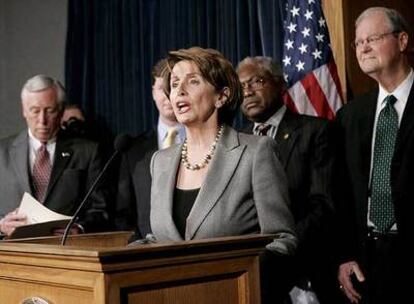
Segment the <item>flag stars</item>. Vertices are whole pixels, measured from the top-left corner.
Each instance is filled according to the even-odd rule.
[[[304,38],[305,38],[310,36],[310,28],[305,27],[301,32]]]
[[[288,82],[289,77],[288,74],[284,73],[283,74],[283,75],[285,82]]]
[[[299,16],[299,14],[300,8],[295,6],[293,6],[293,7],[290,11],[293,17],[298,16]]]
[[[292,49],[293,49],[293,45],[294,41],[293,41],[289,39],[288,39],[286,43],[285,44],[285,45],[287,49],[287,50]]]
[[[302,70],[304,70],[304,65],[305,63],[299,60],[297,64],[295,65],[297,69],[298,72]]]
[[[315,3],[315,0],[308,0],[308,4],[311,5],[313,3]]]
[[[287,56],[285,56],[282,61],[283,61],[284,66],[288,66],[291,65],[291,57]]]
[[[305,16],[306,20],[309,20],[313,18],[312,15],[313,15],[313,11],[306,10],[306,12],[304,16]]]
[[[297,24],[293,24],[292,21],[287,28],[289,31],[289,33],[296,32],[296,30]]]
[[[324,40],[324,35],[320,33],[316,34],[318,35],[315,35],[316,40],[319,42],[323,42]]]
[[[317,49],[315,49],[313,53],[312,51],[312,54],[315,60],[320,59],[322,59],[321,54],[323,53]]]
[[[303,43],[302,43],[300,47],[298,49],[300,50],[301,54],[307,53],[307,49],[308,45],[307,45]]]
[[[326,26],[326,22],[324,18],[320,17],[320,19],[318,21],[320,27],[325,27]]]

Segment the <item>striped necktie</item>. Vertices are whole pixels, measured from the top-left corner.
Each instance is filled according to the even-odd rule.
[[[395,221],[391,190],[390,178],[391,170],[391,163],[394,152],[394,148],[398,130],[398,115],[393,105],[397,100],[392,94],[383,99],[386,104],[379,114],[377,123],[373,155],[373,162],[371,182],[371,194],[370,219],[374,224],[377,230],[382,233],[386,232],[391,228]]]
[[[261,124],[256,127],[256,131],[257,135],[262,136],[266,136],[272,125],[271,124],[267,124],[263,123]]]
[[[45,144],[42,144],[38,149],[36,153],[35,161],[34,162],[32,175],[34,191],[35,196],[38,201],[43,203],[45,198],[46,192],[48,186],[51,173],[51,165],[49,153]]]

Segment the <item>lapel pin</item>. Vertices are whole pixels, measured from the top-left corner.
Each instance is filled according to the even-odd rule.
[[[67,152],[63,152],[61,153],[62,157],[69,157],[70,155],[71,154]]]
[[[285,135],[284,133],[283,139],[285,140],[289,138],[289,134],[287,132]]]

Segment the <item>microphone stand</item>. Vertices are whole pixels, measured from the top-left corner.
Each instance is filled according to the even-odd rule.
[[[117,149],[112,155],[106,163],[103,169],[93,183],[91,187],[78,207],[70,221],[66,227],[63,235],[61,241],[61,245],[64,246],[65,244],[70,230],[73,226],[75,222],[78,218],[78,216],[80,212],[86,204],[87,201],[92,193],[95,189],[103,174],[104,174],[114,158],[119,154],[119,150]]]

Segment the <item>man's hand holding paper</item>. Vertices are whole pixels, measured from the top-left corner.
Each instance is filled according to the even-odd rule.
[[[28,224],[28,220],[26,215],[18,212],[18,209],[15,210],[9,213],[3,218],[0,221],[0,232],[6,235],[6,236],[10,236],[14,231],[17,227],[23,226]]]
[[[0,220],[0,228],[2,233],[9,237],[14,237],[17,232],[16,228],[29,225],[34,229],[32,230],[25,229],[19,232],[17,237],[23,237],[30,230],[32,236],[52,235],[51,234],[57,235],[61,234],[60,232],[71,218],[71,217],[57,213],[49,209],[39,202],[29,194],[25,193],[20,204],[19,208],[14,211],[7,214],[4,218]],[[80,231],[75,231],[72,234]],[[41,225],[43,223],[46,225]]]

